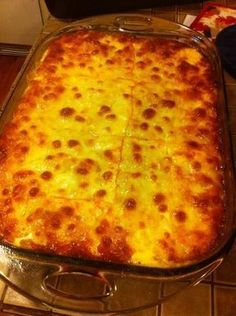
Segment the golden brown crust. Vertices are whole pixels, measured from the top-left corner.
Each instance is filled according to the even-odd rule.
[[[12,120],[6,126],[0,138],[0,175],[1,181],[0,204],[0,233],[3,240],[17,246],[51,253],[162,267],[179,266],[202,258],[215,246],[224,216],[224,194],[222,164],[220,153],[220,135],[217,116],[217,92],[210,64],[197,50],[177,41],[160,39],[135,37],[123,34],[108,34],[92,31],[79,31],[62,35],[51,42],[44,56],[28,79],[28,86],[15,111]]]

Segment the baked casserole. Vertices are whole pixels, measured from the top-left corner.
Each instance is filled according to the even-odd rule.
[[[14,246],[52,254],[158,267],[176,267],[200,260],[216,245],[224,223],[224,187],[221,152],[221,141],[217,110],[217,88],[210,62],[200,51],[180,41],[158,37],[145,37],[119,33],[110,33],[91,30],[80,30],[63,34],[51,41],[45,53],[28,78],[27,86],[9,122],[5,125],[0,138],[0,177],[1,181],[0,204],[0,234],[3,241]]]

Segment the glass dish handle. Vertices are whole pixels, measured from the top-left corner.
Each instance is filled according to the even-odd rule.
[[[132,32],[143,31],[147,32],[148,31],[153,31],[152,19],[148,17],[144,16],[133,16],[125,15],[123,16],[119,16],[115,18],[113,24],[121,31],[127,31]]]
[[[0,256],[0,278],[16,291],[33,301],[44,305],[51,310],[56,311],[70,312],[73,311],[79,312],[108,314],[128,311],[139,310],[157,305],[162,303],[182,290],[189,286],[195,285],[217,268],[222,261],[222,258],[217,259],[196,273],[182,276],[174,276],[172,280],[150,277],[139,276],[129,272],[123,273],[118,272],[100,271],[95,268],[71,265],[63,265],[35,260],[18,259]],[[163,290],[163,286],[177,280],[179,285],[177,290],[167,293]],[[4,270],[3,263],[5,263],[8,270]]]
[[[97,300],[106,298],[114,294],[115,290],[115,286],[110,284],[108,280],[100,273],[94,273],[86,271],[75,271],[73,268],[71,271],[67,269],[60,268],[60,270],[52,273],[45,276],[41,283],[43,290],[47,292],[53,296],[55,296],[67,299],[78,300]],[[73,278],[73,285],[81,284],[80,293],[77,292],[78,288],[73,290],[69,285],[69,289],[67,289],[67,285],[72,283]],[[53,279],[57,279],[55,278],[59,279],[58,287],[54,285]]]

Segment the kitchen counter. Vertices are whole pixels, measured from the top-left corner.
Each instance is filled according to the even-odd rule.
[[[220,268],[200,284],[180,293],[161,306],[156,307],[140,312],[131,313],[130,316],[232,316],[236,315],[236,246],[234,246],[226,259]],[[25,315],[60,315],[54,313],[40,305],[33,303],[15,292],[0,281],[0,310]],[[181,23],[185,20],[186,14],[197,15],[202,7],[202,3],[193,3],[180,6],[171,6],[171,0],[167,1],[170,5],[168,7],[156,8],[145,10],[139,10],[138,13],[144,13],[150,16],[156,16]],[[225,72],[224,77],[229,115],[229,121],[231,129],[235,165],[236,163],[236,80]],[[60,27],[65,23],[49,17],[48,23],[43,31],[42,36],[43,36]],[[167,293],[178,288],[179,284],[171,283],[162,290]],[[236,1],[231,0],[217,1],[223,4],[227,4],[236,8]]]

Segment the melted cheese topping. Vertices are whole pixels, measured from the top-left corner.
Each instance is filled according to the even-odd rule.
[[[203,55],[194,48],[173,40],[134,37],[122,34],[108,34],[92,31],[79,31],[62,35],[51,42],[41,61],[28,78],[28,85],[10,121],[6,126],[0,138],[0,177],[1,181],[0,204],[0,233],[4,241],[17,246],[51,253],[160,267],[172,267],[186,264],[203,258],[214,246],[220,233],[224,210],[224,193],[221,167],[220,146],[216,107],[217,94],[210,65]]]

